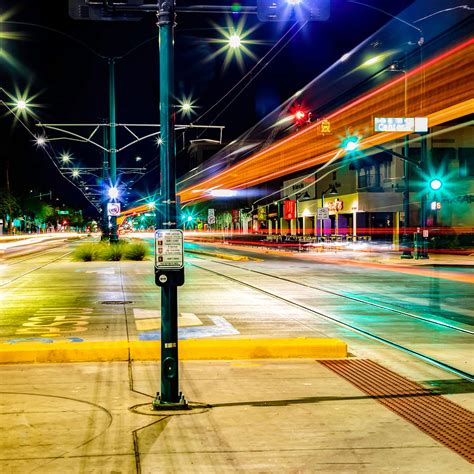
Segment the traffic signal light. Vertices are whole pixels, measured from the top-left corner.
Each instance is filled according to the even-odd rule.
[[[309,112],[299,105],[298,105],[293,108],[292,114],[294,122],[297,126],[301,126],[303,125],[311,122],[311,112]]]
[[[351,152],[355,151],[359,146],[359,138],[355,136],[350,136],[344,140],[341,146],[345,151],[350,153]]]
[[[438,178],[434,178],[430,180],[429,185],[431,190],[435,191],[439,191],[442,187],[443,186],[443,182]]]

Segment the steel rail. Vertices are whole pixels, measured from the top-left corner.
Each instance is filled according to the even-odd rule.
[[[312,289],[360,303],[380,308],[381,309],[424,321],[428,323],[445,327],[456,331],[474,335],[474,331],[462,328],[446,323],[421,316],[374,302],[365,300],[354,296],[347,295],[334,291],[300,282],[283,277],[278,276],[252,269],[242,267],[225,262],[215,260],[211,260],[212,262],[227,266],[270,277]]]
[[[6,267],[10,267],[38,257],[52,252],[56,250],[61,247],[64,247],[68,244],[60,240],[57,245],[53,246],[52,248],[33,250],[29,252],[15,256],[15,254],[8,258],[16,261],[9,262],[5,264]],[[30,255],[28,257],[24,258],[26,255]],[[21,258],[21,260],[15,260]]]
[[[235,278],[193,263],[187,263],[190,265],[196,267],[214,274],[226,279],[242,285],[281,301],[304,310],[310,313],[331,321],[352,331],[396,349],[415,357],[429,364],[456,375],[471,382],[474,382],[474,375],[470,373],[463,371],[443,362],[394,342],[348,323],[323,313],[301,303],[296,302]]]
[[[32,269],[9,280],[0,283],[0,288],[2,288],[24,277],[45,267],[59,260],[72,253],[72,251],[70,251],[66,253],[47,262]]]

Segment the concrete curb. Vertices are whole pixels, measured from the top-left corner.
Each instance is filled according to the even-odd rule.
[[[183,340],[179,341],[179,354],[180,360],[232,360],[255,359],[314,358],[340,358],[347,357],[347,345],[342,341],[332,338],[277,338],[273,339],[217,339]],[[136,360],[141,361],[151,361],[160,359],[160,341],[117,341],[115,342],[75,342],[65,343],[61,342],[45,344],[39,343],[0,344],[0,364],[23,363],[103,362]]]

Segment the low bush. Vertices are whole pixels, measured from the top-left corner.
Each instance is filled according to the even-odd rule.
[[[124,247],[124,258],[129,260],[142,261],[146,256],[148,252],[148,247],[142,242],[138,242],[134,243],[130,243]]]
[[[86,262],[95,261],[119,261],[123,259],[141,261],[145,258],[148,253],[148,246],[142,242],[134,242],[130,243],[122,240],[113,244],[106,242],[94,242],[84,243],[80,245],[73,251],[73,260]]]
[[[97,244],[93,243],[85,243],[78,246],[73,252],[72,256],[74,260],[78,261],[82,261],[86,262],[96,260],[98,256],[99,249]]]
[[[104,243],[100,244],[101,250],[100,248],[99,256],[101,260],[114,261],[120,261],[124,255],[125,248],[129,245],[127,242],[121,241],[114,244]]]

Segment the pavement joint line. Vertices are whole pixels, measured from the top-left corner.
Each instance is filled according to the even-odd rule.
[[[192,249],[185,249],[186,254],[187,253],[210,256],[234,261],[255,261],[260,262],[264,260],[258,258],[240,255],[229,254],[221,253],[217,253],[213,252],[196,250]]]
[[[179,360],[227,360],[309,358],[319,359],[330,358],[347,358],[347,343],[335,338],[250,338],[248,339],[202,339],[196,340],[188,339],[179,341]],[[159,341],[115,341],[111,342],[70,342],[34,343],[0,344],[0,364],[25,363],[103,362],[122,361],[151,361],[160,359],[161,345]]]

